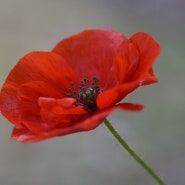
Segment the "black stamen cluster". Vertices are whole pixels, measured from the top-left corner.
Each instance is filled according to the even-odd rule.
[[[80,82],[81,84],[79,88],[78,92],[74,91],[74,82],[71,82],[71,88],[68,88],[68,92],[65,94],[69,97],[71,97],[77,99],[76,106],[80,105],[84,107],[87,111],[92,112],[96,110],[97,108],[96,103],[96,99],[98,95],[100,92],[99,81],[97,77],[93,77],[91,81],[91,84],[89,79],[85,78]]]

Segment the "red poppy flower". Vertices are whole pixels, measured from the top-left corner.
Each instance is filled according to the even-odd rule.
[[[107,30],[87,30],[63,40],[57,44],[55,48],[50,52],[32,52],[23,57],[12,70],[8,76],[4,84],[0,93],[0,111],[14,126],[12,134],[12,138],[25,143],[38,141],[57,136],[61,136],[77,132],[92,130],[101,124],[105,118],[113,111],[118,108],[125,110],[138,111],[142,109],[143,105],[128,103],[119,103],[125,96],[133,91],[140,86],[158,82],[152,70],[152,66],[161,49],[154,39],[148,34],[141,32],[134,34],[131,38],[127,39],[123,34],[113,31]]]

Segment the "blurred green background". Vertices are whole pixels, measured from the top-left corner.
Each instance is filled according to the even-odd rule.
[[[138,1],[134,0],[36,0],[29,1],[23,0],[0,0],[0,83],[1,87],[9,72],[16,63],[22,56],[31,51],[46,50],[52,49],[57,42],[62,39],[85,29],[97,28],[112,29],[123,33],[129,37],[134,33],[140,31],[148,32],[161,44],[161,55],[158,59],[154,67],[160,82],[154,85],[142,87],[127,97],[125,101],[140,103],[145,105],[144,111],[137,113],[133,113],[116,111],[109,118],[116,128],[124,138],[132,147],[165,181],[167,185],[185,185],[185,147],[184,143],[185,139],[185,62],[184,60],[185,56],[185,0],[142,0]],[[103,124],[96,129],[90,132],[79,133],[63,137],[51,139],[39,143],[26,145],[10,140],[12,125],[0,115],[0,185],[97,185],[153,185],[157,184],[153,180],[121,147]]]

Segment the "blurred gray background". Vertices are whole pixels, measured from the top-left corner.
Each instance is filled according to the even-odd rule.
[[[0,0],[0,83],[1,87],[9,72],[20,58],[27,53],[34,50],[51,50],[57,42],[62,39],[85,29],[96,28],[103,28],[116,30],[123,33],[129,37],[134,33],[140,31],[144,31],[149,33],[160,43],[162,51],[160,56],[155,65],[155,71],[160,81],[159,83],[149,86],[142,87],[127,97],[125,101],[140,103],[145,105],[144,111],[137,113],[133,113],[116,111],[109,118],[115,127],[136,152],[164,179],[167,185],[185,185],[185,117],[184,113],[185,109],[185,60],[185,21],[185,0],[142,0],[138,1],[134,0],[36,0],[29,1],[23,0]],[[25,145],[11,140],[10,137],[12,126],[6,119],[0,116],[0,185],[97,185],[153,185],[157,184],[153,180],[121,147],[103,124],[96,129],[90,132],[79,133],[63,137],[51,139],[38,143]]]

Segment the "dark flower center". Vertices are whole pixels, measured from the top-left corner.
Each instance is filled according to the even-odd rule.
[[[93,77],[91,81],[89,79],[85,79],[81,80],[81,84],[77,92],[73,90],[74,83],[72,81],[71,84],[72,88],[68,88],[67,96],[70,97],[77,99],[76,106],[82,106],[83,108],[89,112],[93,112],[97,110],[96,99],[99,93],[103,91],[101,91],[99,85],[99,81],[97,77]]]

